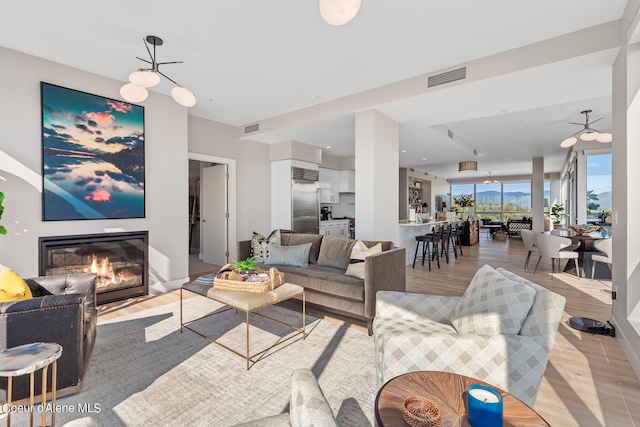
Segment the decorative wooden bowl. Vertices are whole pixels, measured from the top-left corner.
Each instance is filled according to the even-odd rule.
[[[403,404],[402,413],[403,418],[411,427],[441,427],[441,417],[439,409],[435,403],[430,400],[423,397],[415,396],[406,398]]]
[[[588,235],[592,232],[597,231],[600,227],[601,226],[591,225],[569,225],[569,228],[581,235]]]

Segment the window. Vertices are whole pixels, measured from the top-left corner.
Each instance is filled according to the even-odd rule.
[[[600,154],[598,155],[587,155],[586,161],[587,189],[586,199],[587,205],[587,212],[586,219],[592,221],[600,221],[603,214],[611,211],[612,207],[611,199],[612,195],[612,154]]]
[[[490,184],[476,184],[476,202],[478,218],[482,219],[487,218],[493,221],[500,221],[502,214],[502,200],[501,183],[492,183]]]
[[[513,214],[521,214],[527,217],[531,215],[531,182],[522,182],[520,183],[503,183],[503,210],[505,214],[505,220],[510,219]]]

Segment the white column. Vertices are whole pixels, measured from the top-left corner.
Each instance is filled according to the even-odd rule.
[[[640,240],[636,236],[640,236],[640,201],[638,187],[640,180],[640,169],[637,165],[637,161],[640,156],[640,123],[637,119],[640,115],[640,46],[623,44],[613,67],[613,94],[612,117],[613,131],[612,154],[612,213],[613,253],[612,276],[612,290],[617,292],[617,300],[613,302],[612,322],[616,328],[616,337],[636,374],[640,379],[640,285]]]
[[[533,231],[544,231],[544,159],[541,157],[532,158],[532,183],[531,198],[533,226]]]
[[[389,240],[399,245],[399,216],[398,212],[399,188],[399,125],[393,120],[374,109],[356,113],[355,118],[355,167],[356,179],[355,198],[356,238],[368,240]]]

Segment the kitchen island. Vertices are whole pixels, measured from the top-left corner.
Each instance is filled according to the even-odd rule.
[[[416,245],[415,237],[417,236],[424,235],[431,232],[433,225],[445,223],[450,221],[439,220],[441,221],[434,221],[419,223],[414,222],[402,221],[399,224],[399,246],[405,248],[406,265],[409,265],[413,263]]]

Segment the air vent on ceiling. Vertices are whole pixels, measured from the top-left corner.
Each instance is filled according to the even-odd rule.
[[[467,66],[456,69],[433,75],[427,77],[427,88],[429,88],[456,81],[466,79],[467,75]]]
[[[245,126],[244,130],[245,134],[246,134],[258,131],[259,129],[259,123],[256,123],[251,125]]]
[[[454,139],[454,135],[452,131],[450,130],[448,130],[448,136],[450,139]]]
[[[478,154],[476,149],[474,149],[473,152],[473,153],[476,157]]]

